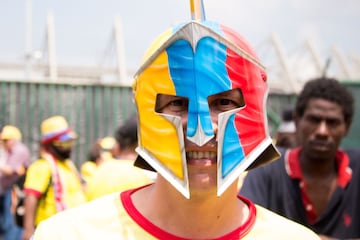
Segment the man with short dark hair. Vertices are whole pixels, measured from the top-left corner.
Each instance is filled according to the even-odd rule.
[[[350,91],[335,79],[327,78],[318,78],[307,82],[297,98],[294,119],[296,124],[298,144],[301,146],[282,152],[282,158],[268,165],[249,172],[239,193],[247,197],[256,203],[309,227],[324,238],[330,237],[340,239],[349,239],[360,238],[360,150],[341,150],[340,145],[341,141],[349,131],[354,113],[354,100]]]

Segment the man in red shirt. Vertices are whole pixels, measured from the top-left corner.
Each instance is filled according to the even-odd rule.
[[[248,173],[241,189],[240,194],[260,205],[311,228],[325,239],[329,237],[340,239],[360,239],[360,210],[359,206],[360,198],[360,149],[345,150],[340,148],[341,142],[350,129],[354,111],[354,99],[350,91],[335,79],[325,78],[319,78],[308,81],[299,95],[295,104],[294,115],[298,143],[300,146],[282,152],[282,156],[279,160]]]

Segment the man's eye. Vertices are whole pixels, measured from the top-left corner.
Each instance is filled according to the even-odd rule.
[[[228,111],[239,108],[243,107],[245,104],[242,93],[240,89],[236,88],[237,89],[231,89],[231,90],[212,95],[208,97],[208,101],[211,112],[212,111],[217,113],[222,112]]]
[[[224,98],[220,99],[216,99],[216,100],[212,102],[211,107],[214,108],[215,108],[221,111],[225,111],[241,107],[241,105],[230,99]]]
[[[169,103],[170,106],[177,107],[181,107],[186,106],[186,102],[185,101],[181,99],[176,99],[178,100],[175,100]]]
[[[317,124],[321,122],[321,118],[319,118],[315,116],[307,116],[306,119],[307,121],[313,124]]]
[[[343,122],[341,120],[337,119],[330,119],[332,120],[328,120],[327,123],[328,125],[332,127],[336,127],[342,124]]]
[[[157,99],[155,111],[160,113],[175,114],[177,115],[183,112],[187,112],[188,108],[188,99],[183,97],[176,96],[164,94],[158,94]]]
[[[219,105],[224,105],[224,106],[228,105],[232,105],[232,104],[236,105],[234,102],[229,99],[220,99],[219,101]]]
[[[182,98],[183,99],[176,99],[172,101],[171,101],[168,103],[166,108],[171,111],[176,112],[187,111],[188,103],[187,105],[187,100]]]

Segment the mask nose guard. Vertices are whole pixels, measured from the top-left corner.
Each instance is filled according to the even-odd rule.
[[[189,114],[188,117],[187,138],[190,141],[198,145],[198,146],[202,146],[212,139],[214,136],[214,131],[212,126],[212,122],[209,111],[206,113],[201,113],[203,114],[197,113]]]

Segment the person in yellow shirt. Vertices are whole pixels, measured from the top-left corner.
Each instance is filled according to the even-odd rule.
[[[110,193],[118,192],[148,184],[153,182],[154,173],[134,167],[134,161],[137,156],[135,149],[137,146],[138,139],[137,128],[137,116],[133,115],[125,121],[125,123],[118,128],[115,133],[115,144],[112,151],[114,159],[106,161],[97,168],[90,179],[87,183],[86,192],[87,199],[90,201]]]
[[[22,141],[22,135],[20,130],[16,127],[12,125],[5,125],[1,131],[0,138],[5,151],[6,156],[0,159],[0,239],[20,239],[22,234],[21,222],[14,222],[16,214],[15,210],[18,199],[22,192],[22,189],[25,177],[25,172],[31,161],[31,154],[29,149]]]
[[[81,174],[87,184],[89,182],[95,172],[101,164],[108,160],[114,159],[112,154],[116,141],[113,137],[105,137],[100,139],[99,138],[96,142],[91,148],[88,155],[88,160],[84,162],[81,166],[80,170]]]
[[[73,141],[77,138],[76,133],[69,128],[68,123],[64,117],[60,116],[53,116],[43,121],[41,125],[41,149],[40,158],[32,163],[28,168],[24,186],[24,191],[26,195],[25,202],[24,234],[22,239],[29,239],[37,225],[42,221],[57,213],[73,207],[77,206],[86,202],[86,198],[82,186],[82,181],[78,172],[75,166],[70,159],[71,152],[73,147]]]

